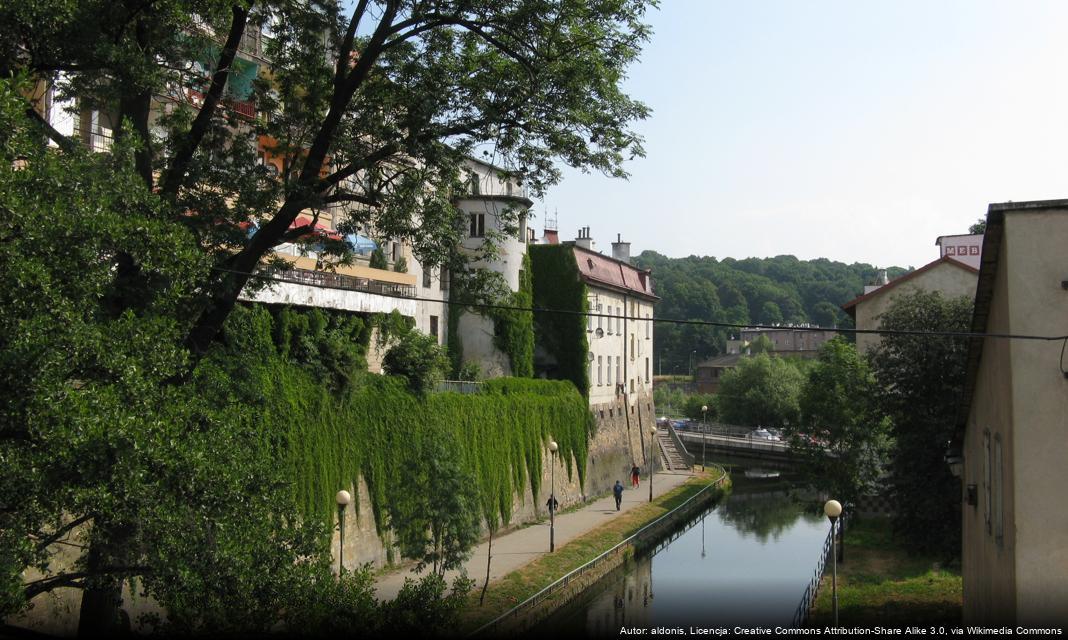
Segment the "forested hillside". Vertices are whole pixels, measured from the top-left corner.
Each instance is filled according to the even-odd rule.
[[[864,285],[874,280],[879,268],[865,263],[846,264],[825,259],[802,261],[791,255],[743,259],[704,257],[669,258],[653,251],[644,251],[633,259],[636,266],[653,269],[654,291],[663,299],[656,307],[656,317],[748,324],[807,323],[823,326],[852,327],[852,320],[838,307],[862,292]],[[656,373],[688,373],[691,360],[697,361],[722,353],[730,330],[703,326],[689,326],[658,323],[656,327]],[[887,267],[888,276],[892,279],[905,273],[910,269]]]

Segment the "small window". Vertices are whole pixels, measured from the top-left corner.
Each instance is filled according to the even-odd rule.
[[[439,337],[438,316],[431,315],[429,319],[429,333],[434,337],[436,342],[439,342]]]
[[[602,371],[602,356],[597,356],[597,386],[603,386]]]
[[[422,284],[423,288],[430,288],[432,285],[431,280],[432,278],[431,269],[428,267],[423,269]]]
[[[608,355],[606,365],[606,377],[605,375],[606,384],[611,384],[612,376],[612,357]]]
[[[621,356],[616,356],[616,384],[622,384],[622,375]]]
[[[480,238],[485,236],[485,214],[470,214],[469,236],[473,238]]]
[[[439,288],[442,292],[447,290],[447,278],[448,272],[442,267],[439,271]]]
[[[597,308],[597,328],[600,329],[602,328],[602,305],[598,303]]]
[[[469,183],[470,193],[473,195],[480,195],[480,183],[479,178],[477,174],[473,172],[469,173],[468,185]]]

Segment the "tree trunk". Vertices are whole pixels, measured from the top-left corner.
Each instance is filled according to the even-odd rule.
[[[109,636],[129,631],[129,619],[122,610],[122,578],[107,572],[109,567],[121,566],[123,562],[123,549],[128,536],[120,531],[112,530],[103,535],[93,536],[87,555],[87,571],[92,575],[86,579],[83,591],[79,617],[78,635],[82,637]],[[101,527],[99,523],[95,521],[93,527]]]
[[[489,536],[488,545],[486,578],[480,596],[479,604],[482,606],[490,578],[490,571],[492,556],[493,529],[490,529]]]

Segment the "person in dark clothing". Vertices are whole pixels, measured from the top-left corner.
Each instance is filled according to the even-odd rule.
[[[640,470],[638,466],[634,464],[631,470],[631,479],[633,488],[638,488],[640,485]]]
[[[624,487],[618,479],[613,488],[613,492],[616,506],[616,510],[619,511],[620,509],[622,499],[624,490]]]
[[[559,504],[557,500],[554,495],[551,495],[546,504],[547,507],[550,512],[554,512],[558,510]]]

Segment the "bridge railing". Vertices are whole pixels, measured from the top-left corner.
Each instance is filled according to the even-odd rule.
[[[796,609],[790,625],[795,628],[800,627],[807,622],[819,590],[820,585],[829,555],[834,547],[833,540],[836,529],[832,528],[828,533],[815,569]],[[843,512],[836,530],[841,531],[849,514]]]
[[[670,433],[670,438],[673,442],[678,452],[683,458],[685,463],[688,467],[692,468],[695,462],[695,456],[688,451],[678,434],[674,428],[669,428],[666,430]]]
[[[626,553],[630,547],[648,545],[660,535],[665,527],[670,526],[675,515],[687,509],[713,489],[722,486],[729,476],[723,468],[719,468],[720,477],[689,498],[681,504],[583,565],[571,571],[506,612],[472,632],[470,638],[491,632],[499,632],[504,625],[518,621],[522,615],[533,611],[539,605],[585,577],[591,572]]]

